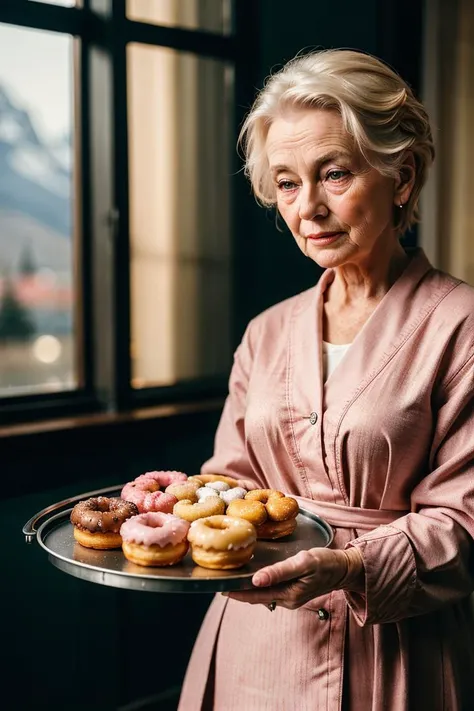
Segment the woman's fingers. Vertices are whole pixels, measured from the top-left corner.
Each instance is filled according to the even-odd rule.
[[[302,551],[292,557],[261,569],[252,577],[252,583],[258,587],[264,587],[273,586],[308,575],[315,569],[315,560],[313,555],[308,551]]]
[[[257,590],[233,591],[228,593],[224,593],[225,596],[238,601],[253,604],[262,604],[267,605],[273,601],[284,598],[285,594],[284,590],[274,589],[270,590],[266,589],[264,590]]]
[[[254,574],[252,581],[255,587],[251,590],[241,591],[229,593],[229,597],[242,602],[267,605],[275,600],[279,606],[294,609],[300,607],[313,598],[338,588],[348,569],[348,559],[344,551],[318,548],[300,552],[288,559],[262,569]]]

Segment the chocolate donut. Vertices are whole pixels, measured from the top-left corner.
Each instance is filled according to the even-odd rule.
[[[75,505],[71,513],[70,519],[74,527],[74,536],[77,541],[86,547],[101,549],[120,547],[122,541],[119,533],[121,525],[129,518],[139,513],[135,504],[117,497],[111,498],[100,496],[82,501]]]

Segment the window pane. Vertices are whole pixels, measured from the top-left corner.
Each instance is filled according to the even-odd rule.
[[[73,171],[73,98],[74,41],[70,36],[0,24],[0,396],[63,390],[78,386],[78,379],[73,305],[77,296],[74,286],[75,260],[73,235],[77,201],[73,199],[74,180]]]
[[[128,47],[130,205],[131,265],[132,374],[134,387],[171,384],[187,379],[226,373],[230,364],[230,252],[229,201],[230,159],[233,143],[230,119],[231,69],[221,62],[163,48],[133,44]]]
[[[202,30],[222,34],[231,34],[231,20],[232,0],[158,0],[127,0],[127,15],[130,19],[158,25],[175,26],[191,29]]]

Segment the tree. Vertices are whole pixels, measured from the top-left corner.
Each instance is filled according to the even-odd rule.
[[[19,259],[18,273],[22,276],[27,276],[35,274],[37,271],[37,265],[34,253],[30,245],[26,245],[23,249]]]
[[[35,330],[34,323],[28,311],[19,301],[16,297],[10,281],[6,281],[4,294],[0,309],[0,340],[27,340],[34,334]]]

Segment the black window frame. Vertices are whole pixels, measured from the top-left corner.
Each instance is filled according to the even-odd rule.
[[[131,382],[130,330],[130,261],[126,49],[131,42],[171,48],[232,63],[234,70],[234,127],[236,136],[244,114],[254,97],[259,12],[253,0],[233,0],[232,34],[221,35],[199,30],[155,25],[126,18],[126,0],[83,0],[82,7],[65,7],[26,0],[4,0],[0,5],[0,23],[73,35],[81,41],[79,76],[80,107],[79,126],[81,147],[79,168],[81,204],[80,266],[82,303],[80,329],[82,337],[83,386],[73,391],[0,397],[0,424],[101,412],[116,412],[149,406],[220,397],[226,394],[228,374],[178,383],[170,386],[133,389]],[[240,336],[236,293],[243,273],[238,268],[246,247],[236,237],[243,232],[243,202],[248,201],[248,193],[239,179],[231,184],[232,264],[232,341],[235,346]],[[104,152],[104,170],[110,183],[108,198],[97,204],[96,192],[97,184],[92,155],[103,144],[98,135],[98,92],[102,80],[110,91],[110,120],[109,153]],[[97,304],[106,302],[101,318],[96,315]],[[236,154],[233,175],[241,168]],[[105,285],[99,275],[105,273],[110,277]],[[110,255],[109,262],[104,255],[104,250]]]

